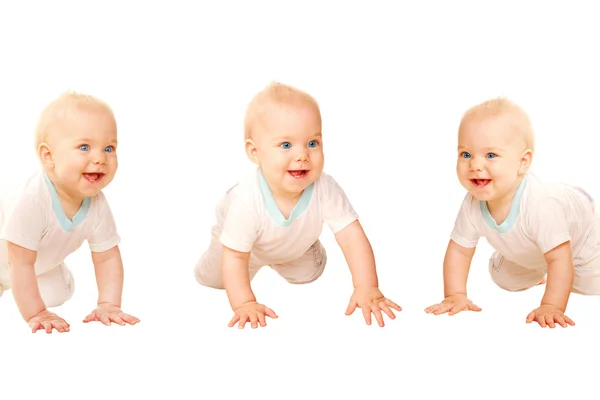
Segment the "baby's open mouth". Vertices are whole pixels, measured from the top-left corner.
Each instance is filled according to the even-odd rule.
[[[95,183],[101,180],[105,174],[103,173],[83,173],[83,177],[87,180],[92,183]]]
[[[288,173],[295,178],[300,179],[306,177],[309,171],[310,170],[289,170]]]
[[[471,181],[475,186],[480,187],[484,187],[491,182],[491,179],[471,179]]]

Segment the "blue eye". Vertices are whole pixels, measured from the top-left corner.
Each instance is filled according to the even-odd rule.
[[[488,153],[486,156],[486,157],[491,159],[496,157],[497,156],[493,153]]]
[[[290,149],[291,147],[291,143],[289,142],[285,142],[280,145],[283,149]]]
[[[317,146],[317,142],[313,140],[314,141],[310,141],[308,144],[308,148],[309,147],[313,148]]]
[[[108,146],[105,148],[105,152],[112,153],[114,150],[113,146]]]
[[[467,159],[471,158],[471,157],[470,153],[466,152],[463,152],[462,155],[462,157]]]
[[[89,151],[89,146],[87,145],[81,145],[79,148],[80,150],[88,152],[86,151]]]

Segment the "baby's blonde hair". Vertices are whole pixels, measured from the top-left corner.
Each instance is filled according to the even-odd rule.
[[[88,94],[84,94],[69,90],[62,93],[45,107],[40,115],[35,129],[34,140],[36,150],[47,138],[48,134],[59,126],[61,121],[68,117],[71,112],[80,109],[88,109],[101,110],[107,113],[114,118],[113,110],[107,103],[94,96]]]
[[[518,105],[506,98],[501,97],[490,99],[472,107],[465,112],[461,120],[459,130],[466,121],[497,117],[507,117],[510,123],[521,136],[525,142],[526,148],[534,152],[535,140],[534,131],[529,117],[525,111]]]
[[[314,107],[320,115],[320,109],[316,99],[307,93],[292,86],[277,82],[272,82],[254,96],[248,104],[244,121],[244,140],[251,139],[256,124],[260,122],[268,110],[270,106],[276,105],[280,105],[302,107]]]

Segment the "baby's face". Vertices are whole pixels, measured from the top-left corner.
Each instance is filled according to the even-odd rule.
[[[118,167],[118,163],[116,151],[117,143],[117,129],[115,120],[110,114],[103,110],[80,109],[73,112],[56,128],[56,132],[49,133],[48,141],[52,152],[53,169],[52,173],[57,184],[71,195],[82,198],[96,195],[112,181]]]
[[[524,171],[522,162],[525,149],[525,144],[522,138],[503,117],[495,117],[465,122],[459,131],[458,148],[457,174],[461,184],[476,200],[491,202],[510,197],[520,182],[519,178]]]
[[[273,105],[268,113],[253,139],[256,146],[256,153],[260,167],[271,189],[276,195],[293,196],[303,192],[309,185],[317,180],[322,173],[324,161],[321,130],[321,119],[319,113],[311,107],[298,107]]]

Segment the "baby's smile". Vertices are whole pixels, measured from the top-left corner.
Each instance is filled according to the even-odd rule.
[[[491,179],[471,179],[471,181],[476,187],[481,188],[482,188],[488,185],[491,181]]]
[[[306,177],[308,175],[309,171],[304,169],[302,170],[288,170],[288,173],[293,177],[297,179],[301,179]]]
[[[106,174],[102,173],[83,173],[83,177],[88,181],[91,183],[96,183],[100,181],[103,177]]]

